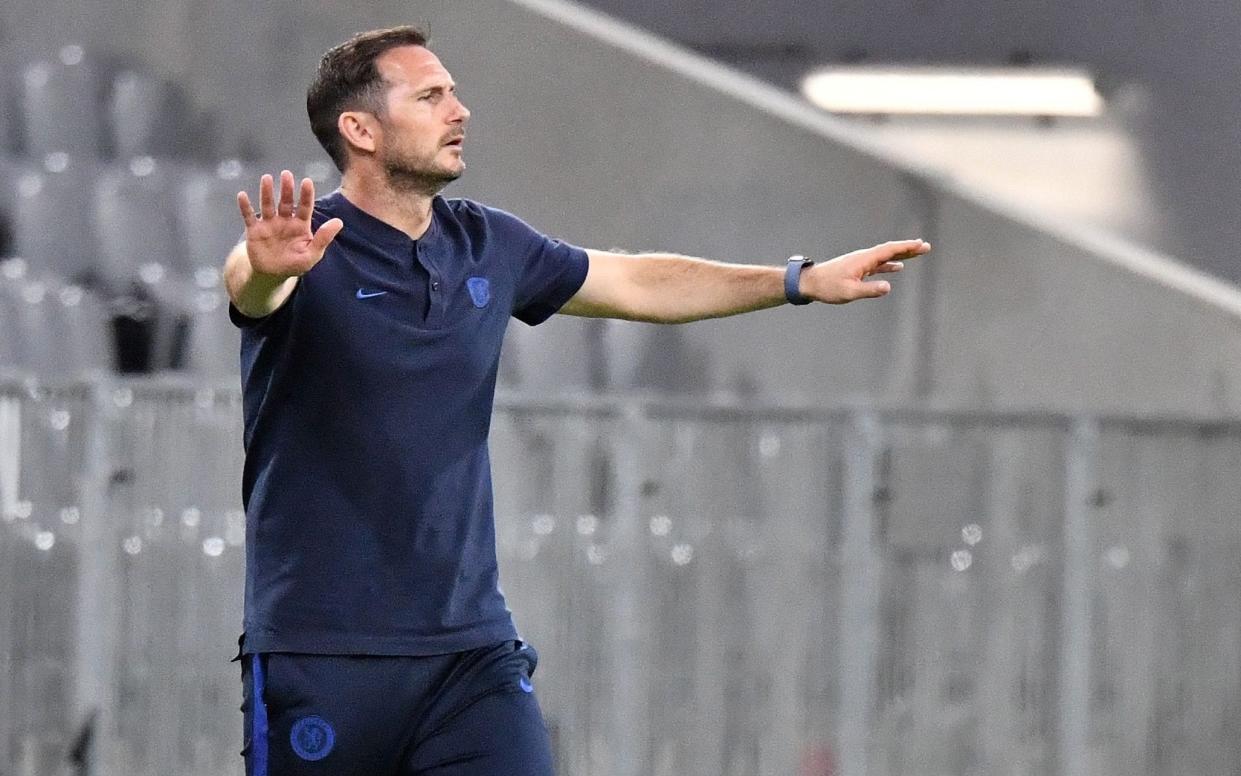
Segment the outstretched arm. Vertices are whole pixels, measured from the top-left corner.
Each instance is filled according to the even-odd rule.
[[[260,217],[257,216],[245,191],[238,193],[238,204],[245,227],[245,240],[234,248],[227,258],[223,272],[227,291],[235,307],[247,317],[260,318],[270,314],[280,307],[290,296],[299,277],[307,272],[321,260],[326,249],[343,227],[341,219],[330,219],[314,232],[311,221],[314,203],[314,187],[309,178],[302,180],[296,205],[294,201],[294,175],[287,170],[281,172],[280,196],[277,204],[272,175],[263,175],[260,182]]]
[[[562,314],[664,323],[678,323],[733,315],[785,304],[783,267],[728,264],[683,256],[660,254],[632,255],[589,250],[589,272],[580,290],[559,310]],[[800,294],[816,301],[840,305],[858,299],[883,297],[891,290],[889,281],[866,279],[874,275],[900,272],[904,260],[926,254],[931,246],[920,239],[886,243],[847,254],[803,270],[800,281]]]

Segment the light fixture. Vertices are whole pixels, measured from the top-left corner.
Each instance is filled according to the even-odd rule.
[[[1088,73],[1076,69],[1019,67],[985,68],[870,66],[841,66],[817,70],[806,76],[802,83],[803,95],[818,107],[835,113],[1019,116],[1062,116],[1095,117],[1103,111],[1103,101]]]

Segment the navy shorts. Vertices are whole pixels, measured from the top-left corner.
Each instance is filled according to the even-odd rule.
[[[390,656],[349,656],[273,653],[242,656],[245,759],[247,776],[298,776],[312,774],[346,776],[552,776],[553,766],[550,739],[530,681],[538,660],[536,650],[520,641],[510,641],[461,653],[420,657]]]

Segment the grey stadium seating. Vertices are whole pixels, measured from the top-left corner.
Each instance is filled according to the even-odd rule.
[[[107,165],[96,180],[94,207],[100,254],[100,269],[107,284],[119,287],[151,273],[154,265],[168,272],[181,272],[186,267],[172,193],[181,171],[174,165],[145,155],[123,162]]]
[[[134,70],[123,70],[113,78],[107,104],[112,151],[118,159],[126,159],[144,155],[159,156],[175,152],[180,138],[183,118],[175,103],[175,91],[171,85],[146,73]]]
[[[190,315],[190,321],[182,365],[186,371],[205,379],[235,382],[240,368],[239,351],[240,334],[228,319],[227,310],[227,297],[221,288],[196,292]]]
[[[101,153],[101,114],[99,107],[101,68],[79,45],[71,44],[61,48],[53,58],[28,65],[23,72],[21,112],[25,120],[24,136],[27,153],[36,158],[60,150],[76,156],[96,157]]]
[[[184,241],[184,255],[188,260],[186,268],[199,282],[199,269],[218,275],[223,259],[243,234],[243,226],[235,198],[238,191],[245,189],[257,194],[257,181],[262,172],[235,159],[221,161],[213,167],[195,167],[187,172],[184,185],[179,193],[178,215]],[[197,284],[207,288],[212,286],[204,280]]]
[[[112,368],[112,350],[106,310],[98,298],[82,287],[28,276],[26,262],[19,258],[10,258],[0,263],[0,367],[36,373],[43,377],[79,377]]]
[[[15,201],[13,207],[14,253],[28,259],[31,273],[37,275],[53,274],[75,282],[89,281],[95,274],[95,257],[97,253],[91,201],[95,167],[93,160],[56,151],[46,154],[38,163],[19,166],[15,178]]]

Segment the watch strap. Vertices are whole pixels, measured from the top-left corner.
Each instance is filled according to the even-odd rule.
[[[786,299],[793,305],[807,305],[813,300],[803,296],[800,292],[800,281],[801,273],[807,268],[814,265],[814,260],[796,254],[788,259],[784,279],[784,290]]]

